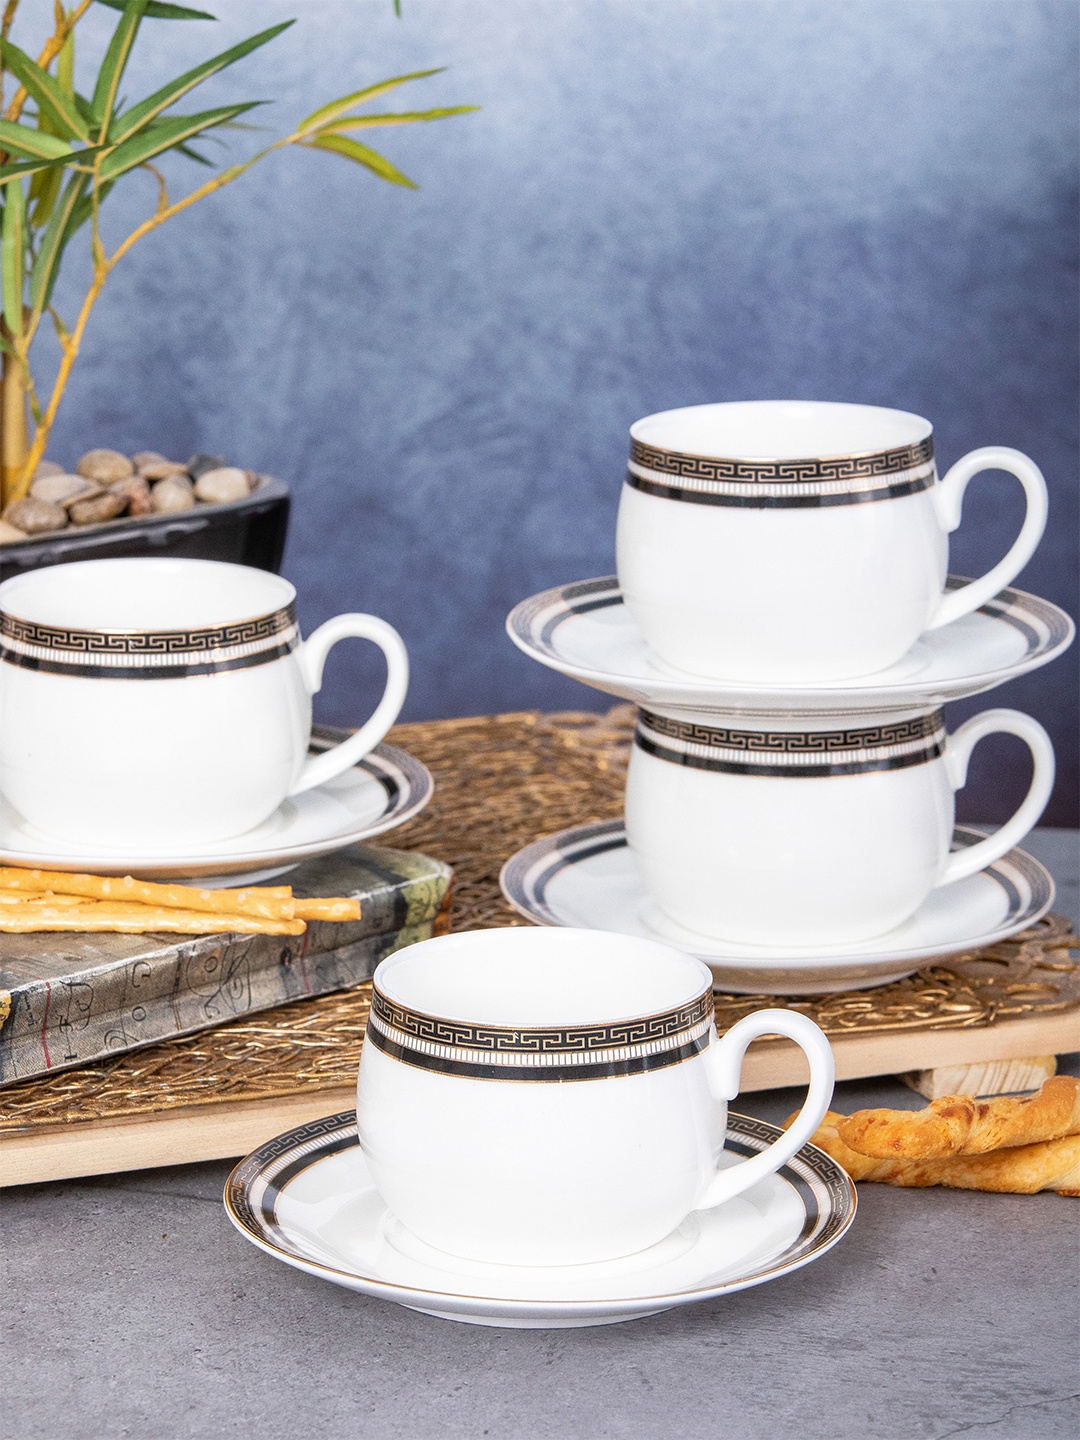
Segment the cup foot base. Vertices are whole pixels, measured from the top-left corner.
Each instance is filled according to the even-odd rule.
[[[569,1278],[587,1275],[601,1279],[644,1272],[677,1259],[690,1250],[698,1240],[700,1228],[696,1215],[691,1214],[671,1233],[655,1244],[623,1256],[597,1261],[567,1265],[514,1264],[468,1259],[428,1244],[403,1224],[396,1216],[387,1212],[382,1225],[383,1238],[389,1246],[407,1259],[473,1278],[481,1278],[485,1273],[504,1277],[517,1272],[532,1274],[539,1271],[555,1279],[563,1273]],[[462,1318],[455,1315],[444,1318]]]
[[[929,666],[930,654],[920,640],[904,655],[889,665],[875,670],[840,674],[804,676],[787,676],[770,673],[762,675],[736,675],[691,669],[676,665],[661,657],[650,646],[647,651],[649,666],[658,674],[672,679],[725,686],[777,689],[805,688],[810,690],[860,682],[899,683],[917,675]]]
[[[623,1323],[659,1314],[672,1307],[663,1307],[599,1317],[575,1318],[539,1316],[527,1318],[471,1314],[406,1306],[417,1313],[439,1319],[493,1328],[540,1329],[588,1328]]]
[[[761,938],[752,941],[729,935],[713,934],[689,927],[663,911],[655,901],[648,899],[641,906],[638,914],[642,924],[651,935],[684,948],[693,946],[692,954],[702,953],[718,945],[726,947],[735,946],[745,949],[748,958],[752,958],[755,951],[771,955],[779,948],[793,959],[811,958],[825,952],[841,951],[854,946],[870,945],[897,929],[902,920],[869,934],[812,942],[792,943],[789,939]]]

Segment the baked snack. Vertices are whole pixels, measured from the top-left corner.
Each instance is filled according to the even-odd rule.
[[[360,919],[360,904],[358,900],[347,898],[321,898],[293,899],[294,918],[305,921],[316,921],[320,920],[340,922]]]
[[[877,1158],[931,1159],[981,1155],[1001,1148],[1024,1146],[1080,1132],[1080,1080],[1066,1075],[1049,1078],[1036,1094],[1026,1097],[999,1096],[982,1101],[968,1096],[949,1096],[933,1101],[921,1111],[866,1109],[838,1121],[839,1138],[854,1151]]]
[[[216,913],[103,900],[89,900],[71,905],[66,897],[41,897],[27,896],[24,903],[17,906],[6,904],[0,910],[0,933],[29,933],[55,931],[137,933],[170,932],[190,934],[228,933],[302,935],[307,927],[301,919],[270,919],[245,915]]]
[[[294,918],[294,900],[290,886],[250,887],[242,889],[221,889],[137,880],[130,876],[114,877],[0,866],[0,892],[44,893],[67,895],[177,909],[204,911],[213,914],[243,914],[271,920]]]
[[[1030,1194],[1049,1189],[1063,1195],[1080,1196],[1080,1133],[982,1154],[924,1160],[870,1157],[850,1148],[840,1134],[845,1117],[829,1110],[811,1142],[830,1155],[856,1181],[879,1181],[901,1187],[924,1187],[937,1186],[1004,1193]]]
[[[360,901],[347,897],[295,899],[289,886],[221,889],[137,880],[130,876],[117,878],[0,866],[0,932],[27,933],[50,931],[143,933],[160,931],[192,934],[231,933],[304,934],[307,921],[354,921],[360,919]]]

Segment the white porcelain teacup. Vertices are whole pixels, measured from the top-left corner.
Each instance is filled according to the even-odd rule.
[[[617,568],[625,604],[661,664],[705,678],[780,685],[822,682],[876,673],[900,660],[920,636],[977,609],[1013,579],[1032,555],[1044,530],[1047,508],[1046,485],[1036,465],[1019,451],[1001,447],[980,448],[963,457],[938,482],[930,422],[911,413],[868,406],[814,402],[762,401],[703,405],[649,415],[631,427],[631,458],[617,526]],[[1005,557],[981,578],[943,594],[948,566],[948,533],[958,527],[965,488],[974,475],[989,469],[1009,470],[1024,486],[1028,511],[1019,535]]]
[[[842,945],[885,934],[914,914],[931,890],[975,874],[1016,844],[1036,824],[1054,785],[1054,754],[1049,737],[1037,721],[1015,710],[993,709],[974,717],[947,736],[941,713],[866,715],[839,723],[822,716],[717,717],[640,712],[626,787],[626,833],[645,888],[664,917],[702,936],[757,945],[805,948]],[[999,731],[1019,736],[1033,753],[1034,774],[1027,796],[1011,819],[987,839],[950,854],[954,823],[954,792],[964,785],[971,750],[981,738]]]
[[[321,784],[357,762],[380,741],[401,710],[408,684],[408,658],[403,642],[389,624],[371,615],[347,614],[330,619],[303,642],[296,622],[294,587],[279,576],[244,566],[175,557],[85,561],[33,571],[0,584],[0,793],[31,824],[47,834],[105,852],[116,846],[162,854],[243,834],[271,816],[285,798]],[[366,724],[342,743],[310,759],[311,697],[320,687],[324,660],[334,642],[352,636],[373,640],[385,654],[388,672],[384,694]]]
[[[401,1225],[430,1246],[477,1262],[535,1266],[583,1264],[634,1254],[666,1239],[693,1211],[719,1205],[775,1171],[811,1137],[829,1105],[834,1080],[829,1042],[809,1019],[791,1010],[759,1010],[716,1040],[711,972],[693,957],[652,941],[589,930],[507,928],[458,933],[414,944],[378,966],[358,1080],[358,1137],[378,1191]],[[764,1152],[730,1165],[723,1156],[727,1101],[738,1093],[741,1057],[752,1038],[777,1033],[791,1037],[807,1054],[811,1077],[807,1101],[790,1129]]]

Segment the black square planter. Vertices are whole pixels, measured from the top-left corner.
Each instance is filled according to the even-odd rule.
[[[263,476],[255,490],[245,498],[228,504],[199,506],[179,513],[113,521],[93,526],[71,528],[0,547],[0,582],[36,568],[97,558],[171,556],[232,562],[278,572],[284,551],[290,503],[288,486],[282,481]]]

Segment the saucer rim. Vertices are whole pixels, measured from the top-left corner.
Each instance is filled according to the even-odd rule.
[[[837,706],[837,713],[864,711],[871,704],[906,702],[919,705],[928,694],[942,697],[933,704],[973,696],[1047,665],[1069,647],[1077,627],[1069,614],[1049,600],[1018,588],[1007,586],[974,612],[997,624],[1013,624],[1005,616],[991,611],[991,606],[1019,606],[1039,616],[1050,632],[1045,642],[1032,644],[1016,662],[990,670],[964,673],[936,681],[921,674],[899,681],[882,683],[872,675],[846,682],[824,682],[809,686],[771,686],[757,682],[714,680],[696,676],[652,675],[598,669],[560,656],[551,645],[537,636],[528,617],[562,605],[566,614],[548,619],[545,627],[599,608],[621,607],[632,625],[616,574],[557,585],[519,601],[506,616],[505,630],[516,647],[533,660],[599,690],[626,699],[625,689],[652,690],[653,702],[683,709],[706,708],[723,702],[723,707],[768,711],[772,705],[784,711],[818,711],[824,702]],[[567,591],[574,591],[582,599],[591,592],[598,598],[569,609]],[[950,574],[945,585],[952,590],[969,582],[969,578]]]
[[[349,833],[307,842],[253,850],[230,850],[211,855],[194,853],[156,856],[84,855],[73,845],[67,853],[0,848],[0,865],[57,870],[66,869],[89,873],[179,876],[182,872],[189,878],[238,874],[279,865],[289,866],[369,840],[414,818],[430,802],[435,789],[433,776],[424,763],[402,748],[382,741],[350,768],[364,771],[382,787],[388,799],[380,818]],[[315,734],[310,747],[318,753],[330,748],[331,742]],[[388,767],[396,769],[407,781],[404,789]]]
[[[747,954],[723,955],[692,952],[705,963],[731,970],[742,968],[760,974],[801,968],[816,971],[847,965],[873,964],[884,969],[911,962],[921,962],[995,944],[1038,922],[1050,909],[1056,897],[1056,884],[1044,865],[1017,845],[977,873],[987,875],[1008,892],[1006,881],[994,871],[1005,861],[1025,870],[1032,885],[1032,903],[1019,918],[992,931],[960,941],[910,951],[848,952],[841,954],[815,949],[808,955]],[[556,928],[567,928],[548,910],[549,917],[529,905],[525,884],[515,886],[514,882],[545,856],[591,839],[605,839],[604,849],[628,848],[623,818],[598,822],[589,822],[540,837],[511,855],[501,868],[499,878],[500,890],[512,909],[535,925]],[[969,846],[985,838],[985,833],[971,826],[955,825],[953,839]],[[566,859],[568,865],[590,858],[592,852]],[[682,949],[680,940],[667,936],[664,942]]]
[[[842,1166],[823,1150],[808,1142],[769,1178],[780,1177],[796,1192],[807,1220],[811,1219],[803,1192],[810,1182],[798,1174],[785,1174],[797,1161],[812,1171],[832,1205],[822,1217],[822,1234],[806,1253],[787,1263],[767,1262],[767,1267],[714,1285],[653,1295],[596,1299],[506,1298],[420,1288],[382,1280],[308,1258],[265,1237],[239,1213],[238,1195],[246,1201],[248,1189],[268,1163],[282,1161],[278,1171],[292,1169],[289,1180],[327,1156],[321,1152],[333,1144],[336,1150],[358,1145],[356,1110],[346,1110],[293,1128],[263,1143],[238,1162],[226,1180],[222,1199],[229,1220],[244,1238],[272,1257],[302,1271],[357,1290],[356,1281],[362,1282],[364,1293],[418,1310],[437,1304],[441,1313],[498,1315],[507,1318],[539,1313],[549,1316],[623,1316],[630,1319],[736,1292],[793,1273],[830,1251],[849,1230],[859,1206],[856,1186]],[[725,1147],[733,1141],[759,1152],[784,1134],[782,1127],[728,1110]],[[805,1223],[775,1262],[805,1239]]]

